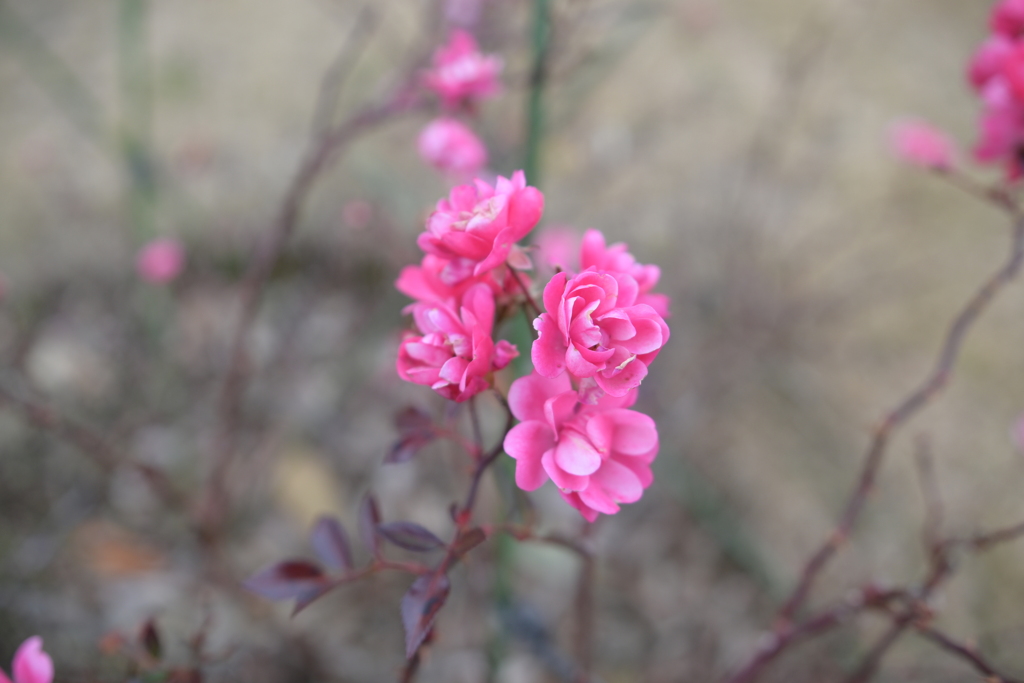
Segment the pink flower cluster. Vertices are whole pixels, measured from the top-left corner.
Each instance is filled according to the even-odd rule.
[[[54,675],[54,667],[51,659],[42,649],[42,639],[36,635],[24,641],[15,654],[12,667],[13,683],[52,683]],[[0,670],[0,683],[12,683],[12,679],[9,678]]]
[[[591,522],[601,513],[615,514],[621,503],[635,502],[652,480],[650,464],[658,453],[658,433],[652,418],[629,409],[636,401],[638,388],[650,365],[669,338],[667,296],[652,292],[661,274],[657,267],[637,263],[624,244],[607,245],[602,234],[592,229],[585,234],[580,251],[580,273],[557,272],[543,290],[544,312],[533,322],[539,336],[532,346],[533,374],[514,381],[509,394],[510,409],[521,422],[510,431],[504,442],[505,451],[516,460],[516,483],[525,490],[535,490],[550,478],[558,487],[563,498]]]
[[[1024,170],[1024,0],[1002,0],[994,7],[991,17],[991,34],[973,55],[968,68],[968,79],[981,98],[982,110],[979,139],[974,149],[975,158],[982,163],[1002,164],[1005,168],[1007,177],[1012,180],[1019,178]]]
[[[438,95],[443,109],[448,112],[475,112],[477,100],[496,95],[500,90],[499,75],[503,65],[499,56],[482,54],[475,39],[466,31],[460,29],[452,32],[448,43],[435,53],[432,68],[423,75],[423,84]],[[420,134],[418,146],[421,157],[429,164],[446,174],[462,180],[477,174],[486,166],[488,158],[485,145],[470,128],[447,114],[429,123]]]
[[[494,186],[478,179],[473,184],[454,187],[448,197],[440,199],[417,243],[426,253],[420,265],[405,267],[395,286],[416,301],[406,310],[412,313],[418,331],[405,336],[398,351],[397,372],[403,379],[430,387],[448,399],[463,402],[490,386],[490,373],[505,367],[519,352],[510,342],[492,340],[496,308],[508,304],[519,288],[506,263],[516,242],[533,229],[543,213],[544,197],[538,189],[526,185],[524,174],[519,170],[510,178],[498,177]]]

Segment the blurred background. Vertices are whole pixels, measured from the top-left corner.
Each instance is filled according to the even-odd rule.
[[[673,297],[672,340],[644,385],[640,407],[657,419],[662,445],[654,483],[640,502],[596,526],[595,672],[605,681],[712,681],[750,656],[805,559],[832,527],[855,478],[873,423],[929,370],[948,321],[1007,252],[1006,216],[925,173],[899,165],[886,150],[887,126],[908,114],[927,118],[970,148],[978,108],[963,76],[968,57],[985,35],[990,2],[953,0],[554,0],[538,183],[548,201],[542,225],[596,227],[663,271],[661,288]],[[160,469],[184,492],[199,492],[211,466],[217,397],[240,304],[239,282],[258,235],[269,229],[305,148],[322,76],[346,40],[360,44],[337,101],[339,118],[381,98],[446,39],[448,20],[469,21],[483,48],[505,59],[504,93],[482,105],[476,125],[500,174],[523,166],[533,3],[526,0],[373,0],[368,7],[346,0],[0,0],[0,380],[5,390],[48,404],[99,431],[129,461]],[[394,681],[405,660],[398,603],[409,577],[386,574],[337,590],[299,615],[240,590],[239,581],[273,560],[310,554],[306,534],[317,514],[334,513],[353,529],[358,498],[374,490],[386,519],[413,519],[441,534],[450,528],[447,507],[466,487],[457,453],[434,444],[411,462],[385,466],[396,410],[411,403],[437,413],[444,403],[423,387],[402,384],[393,369],[406,301],[392,286],[400,268],[420,258],[414,242],[427,213],[449,185],[417,157],[415,139],[431,114],[413,110],[359,136],[319,180],[272,280],[249,342],[253,381],[245,395],[226,535],[214,553],[191,531],[192,509],[160,501],[134,466],[99,467],[68,440],[38,429],[7,399],[0,414],[0,668],[28,635],[42,634],[62,681],[123,681],[135,676],[113,633],[133,642],[142,624],[154,619],[169,663],[213,681]],[[895,441],[858,532],[813,594],[816,605],[843,597],[853,585],[919,581],[927,563],[920,539],[924,512],[912,459],[916,435],[929,438],[950,534],[1009,525],[1024,517],[1024,457],[1009,434],[1024,405],[1024,292],[1019,284],[1001,296],[970,338],[947,393]],[[490,543],[453,572],[453,590],[418,680],[456,683],[557,681],[574,631],[571,611],[579,562],[559,547],[517,545],[510,569],[515,618],[493,610],[495,547]],[[965,561],[939,598],[939,624],[1013,670],[1024,672],[1024,549],[1017,544]],[[868,617],[783,657],[764,681],[839,681],[886,625]],[[969,670],[908,635],[892,652],[877,681],[971,681]],[[186,271],[167,287],[142,282],[135,272],[135,251],[155,237],[174,237],[186,246]],[[548,488],[534,495],[544,529],[577,534],[581,520]],[[501,496],[489,477],[480,504],[485,518]],[[496,439],[498,412],[484,427]]]

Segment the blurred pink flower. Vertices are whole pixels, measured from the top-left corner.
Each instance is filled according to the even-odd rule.
[[[579,263],[580,237],[577,231],[570,227],[564,226],[548,226],[536,236],[534,243],[537,248],[539,266],[548,268],[550,272],[557,269],[573,272],[579,270]]]
[[[423,130],[418,139],[418,147],[421,157],[429,164],[446,173],[465,178],[476,174],[487,164],[487,148],[471,129],[457,120],[450,118],[439,118],[429,123]]]
[[[359,230],[366,228],[372,222],[374,210],[372,204],[365,200],[360,199],[357,199],[346,202],[342,208],[342,220],[347,227]]]
[[[419,235],[418,244],[426,252],[451,260],[451,273],[463,272],[465,276],[479,275],[504,263],[513,245],[531,231],[542,215],[544,204],[543,194],[535,188],[527,186],[523,172],[517,171],[508,179],[498,176],[494,187],[477,178],[472,185],[461,185],[452,189],[448,198],[439,200],[435,211],[428,219],[425,232]]]
[[[480,52],[477,42],[471,34],[458,28],[451,33],[448,43],[437,50],[433,58],[433,68],[424,74],[424,84],[438,94],[446,108],[454,108],[468,98],[481,98],[493,96],[500,90],[498,76],[503,67],[501,59],[495,55],[486,55]]]
[[[636,399],[635,390],[620,398],[604,397],[595,405],[581,405],[567,375],[547,379],[535,372],[512,383],[508,396],[509,404],[514,416],[521,421],[505,436],[504,449],[516,462],[515,480],[519,487],[528,491],[536,490],[550,478],[558,487],[563,498],[589,521],[594,521],[599,513],[612,514],[619,512],[619,504],[636,502],[653,480],[650,465],[657,455],[659,446],[656,425],[650,417],[628,409]]]
[[[945,170],[953,167],[954,153],[954,146],[951,140],[942,132],[927,123],[916,121],[903,121],[892,125],[889,132],[891,149],[900,160],[911,165],[938,170]]]
[[[593,378],[600,389],[613,396],[622,396],[639,385],[648,372],[648,366],[669,339],[669,329],[663,318],[649,305],[635,303],[640,289],[631,274],[599,271],[592,267],[572,277],[563,272],[555,275],[544,289],[543,300],[546,311],[533,322],[539,336],[532,346],[531,356],[537,372],[545,377],[554,378],[567,371],[576,378]]]
[[[968,73],[968,79],[975,89],[980,90],[995,76],[1001,72],[1006,58],[1013,50],[1013,41],[1004,35],[997,34],[989,36],[986,40],[976,51],[969,62]]]
[[[669,299],[667,295],[650,292],[658,283],[661,272],[659,266],[638,264],[635,258],[629,251],[625,243],[617,243],[607,246],[604,235],[599,230],[589,229],[584,235],[581,247],[580,266],[582,270],[593,267],[600,271],[607,271],[628,274],[636,280],[639,289],[636,303],[649,305],[663,318],[669,317]]]
[[[54,675],[54,668],[51,658],[42,650],[43,640],[38,636],[34,636],[27,639],[18,649],[15,654],[12,667],[13,683],[51,683]],[[0,683],[11,683],[4,673],[0,670]]]
[[[485,284],[476,284],[467,291],[459,307],[442,304],[429,305],[419,304],[413,307],[414,318],[422,336],[409,333],[401,343],[396,366],[399,376],[404,380],[430,387],[443,397],[461,403],[490,386],[489,376],[492,371],[505,367],[519,353],[513,345],[503,340],[494,343],[492,336],[495,308],[493,294]]]
[[[993,32],[1013,38],[1020,37],[1024,32],[1024,0],[1001,0],[994,8],[992,12],[991,27]]]
[[[184,247],[176,240],[169,238],[159,238],[148,243],[138,252],[136,260],[136,269],[139,277],[148,282],[156,284],[165,284],[175,279],[183,269],[185,261],[185,254]]]

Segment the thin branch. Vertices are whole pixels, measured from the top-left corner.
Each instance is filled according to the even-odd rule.
[[[978,551],[985,551],[990,549],[996,545],[1013,541],[1024,536],[1024,523],[1019,523],[1012,526],[983,534],[980,534],[960,541]]]
[[[534,312],[536,316],[542,315],[542,311],[523,280],[516,270],[510,266],[508,266],[508,270],[525,296],[527,303]]]
[[[574,605],[575,638],[573,655],[577,663],[578,669],[576,683],[585,683],[589,681],[593,665],[594,590],[596,574],[596,562],[593,552],[580,553],[581,562]],[[581,545],[586,548],[589,540],[593,533],[594,525],[588,522],[584,522]]]
[[[506,401],[501,400],[506,411],[506,422],[500,439],[486,455],[482,457],[475,468],[467,497],[460,514],[468,519],[474,507],[480,483],[484,473],[491,464],[504,452],[504,438],[512,428],[514,423],[514,417]]]
[[[975,649],[967,645],[956,641],[941,631],[920,621],[914,625],[919,634],[943,650],[965,661],[981,674],[987,677],[990,683],[1024,683],[1024,679],[1014,678],[1001,673]]]
[[[179,506],[184,500],[163,472],[149,465],[126,459],[95,429],[59,413],[54,408],[24,396],[0,383],[0,406],[19,413],[29,423],[35,427],[73,445],[105,473],[110,474],[123,465],[139,473],[154,493],[169,507]]]
[[[926,437],[922,435],[917,441],[917,449],[915,457],[919,481],[925,508],[925,521],[923,531],[923,541],[926,549],[930,552],[935,552],[941,543],[941,530],[944,514],[944,510],[934,470],[934,461],[930,449],[930,444]]]
[[[817,577],[847,539],[860,515],[875,481],[892,435],[930,402],[946,385],[968,332],[993,299],[1019,272],[1024,258],[1024,219],[1018,217],[1012,229],[1011,247],[1006,262],[988,278],[953,320],[946,334],[943,345],[933,368],[920,385],[887,414],[874,431],[857,484],[844,509],[839,522],[826,541],[812,556],[803,569],[798,584],[779,612],[778,623],[790,622],[804,603]]]

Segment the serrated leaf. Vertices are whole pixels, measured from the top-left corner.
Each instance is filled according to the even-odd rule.
[[[340,522],[333,517],[323,516],[317,520],[311,533],[311,543],[317,555],[326,566],[335,571],[348,572],[353,566],[351,548],[346,532]]]
[[[460,533],[455,541],[452,554],[456,559],[460,559],[471,550],[486,540],[486,534],[479,528],[473,528]]]
[[[310,562],[302,560],[288,560],[273,565],[258,572],[245,581],[243,585],[246,589],[270,600],[284,600],[298,597],[324,584],[327,580],[320,567]]]
[[[363,542],[368,551],[375,557],[379,555],[380,549],[379,541],[376,531],[377,527],[380,523],[380,516],[379,509],[375,500],[371,494],[367,493],[360,505],[358,516],[358,522],[360,535]]]
[[[406,656],[411,660],[429,633],[440,610],[447,599],[450,589],[450,581],[444,573],[434,572],[417,578],[403,597],[401,603],[401,613],[406,636]]]
[[[377,529],[378,534],[395,545],[414,552],[424,552],[441,548],[445,546],[443,541],[427,529],[417,524],[410,522],[397,522],[379,525]]]

